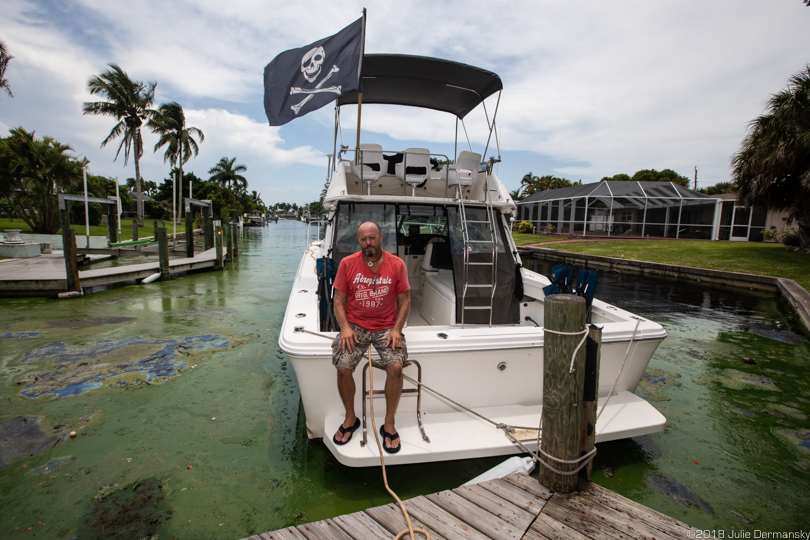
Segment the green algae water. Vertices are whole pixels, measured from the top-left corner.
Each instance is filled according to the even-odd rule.
[[[0,299],[0,538],[237,538],[389,503],[378,468],[349,469],[336,462],[320,442],[307,442],[294,373],[277,345],[278,330],[307,234],[305,223],[283,221],[260,228],[244,230],[239,259],[223,271],[186,275],[167,282],[110,289],[72,300]],[[701,529],[720,531],[800,531],[810,502],[806,487],[810,484],[810,348],[798,324],[772,296],[600,274],[600,298],[663,323],[670,335],[657,352],[637,392],[653,402],[669,420],[665,433],[598,445],[594,481]],[[403,498],[453,488],[500,462],[502,458],[388,468],[389,484]]]

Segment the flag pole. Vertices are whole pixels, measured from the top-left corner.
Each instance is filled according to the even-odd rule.
[[[357,134],[355,158],[356,163],[360,163],[360,148],[359,150],[360,143],[361,121],[362,99],[362,68],[365,44],[366,22],[366,16],[367,12],[366,8],[363,8],[363,18],[361,40],[361,49],[359,63],[358,76],[360,79],[359,83],[358,100],[357,125]]]

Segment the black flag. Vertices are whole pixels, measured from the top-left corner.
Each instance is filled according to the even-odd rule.
[[[307,46],[279,53],[264,69],[264,101],[265,111],[271,126],[279,126],[326,105],[345,93],[361,90],[361,60],[363,52],[363,16],[356,21],[334,35],[315,42]]]

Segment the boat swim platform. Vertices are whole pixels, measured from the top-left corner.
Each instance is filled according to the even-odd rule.
[[[27,296],[52,296],[67,290],[65,259],[61,252],[32,258],[6,259],[0,261],[0,297]],[[79,282],[82,288],[118,285],[141,280],[160,271],[158,261],[79,271]],[[216,248],[211,248],[192,257],[175,258],[169,259],[169,269],[172,276],[199,270],[216,268]]]
[[[404,502],[414,528],[422,528],[428,531],[432,540],[455,540],[518,539],[527,540],[558,539],[575,540],[588,538],[607,539],[653,539],[657,540],[694,538],[697,532],[695,528],[592,483],[582,486],[582,490],[571,494],[553,493],[543,486],[536,477],[518,473],[503,478],[409,499]],[[392,503],[359,512],[251,536],[242,540],[389,540],[408,526],[398,504]],[[415,532],[417,540],[425,536]],[[410,538],[407,532],[402,538]]]
[[[401,413],[397,419],[397,432],[401,435],[402,447],[399,453],[384,456],[388,466],[427,462],[502,456],[521,453],[521,449],[493,423],[500,423],[513,426],[539,426],[542,408],[538,406],[510,405],[475,409],[472,411],[494,422],[485,422],[468,412],[452,411],[438,414],[422,412],[422,423],[429,442],[424,441],[415,414]],[[631,392],[623,391],[612,396],[606,404],[597,424],[596,443],[660,432],[665,429],[666,418],[647,401]],[[379,453],[370,417],[366,419],[367,443],[362,445],[363,428],[359,428],[348,444],[337,446],[330,437],[323,437],[323,443],[339,462],[349,467],[368,467],[379,466]],[[328,415],[324,420],[324,433],[335,433],[344,420],[344,415]],[[520,439],[531,452],[537,449],[537,431],[532,431]],[[378,426],[382,426],[383,416],[374,416]],[[475,441],[475,448],[470,448],[470,441]]]

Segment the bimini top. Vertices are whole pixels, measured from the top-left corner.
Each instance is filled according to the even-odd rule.
[[[485,70],[457,62],[427,57],[391,54],[364,54],[363,66],[362,103],[403,105],[427,108],[451,113],[462,119],[488,97],[502,89],[502,83],[498,75]],[[338,97],[338,105],[358,104],[358,92],[350,92]]]

